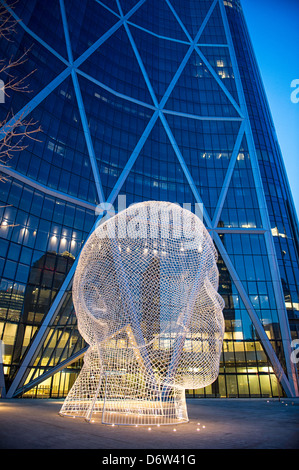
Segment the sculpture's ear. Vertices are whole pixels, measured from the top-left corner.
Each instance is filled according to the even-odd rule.
[[[78,320],[78,328],[81,334],[88,343],[91,344],[98,343],[106,339],[110,332],[110,327],[107,315],[107,308],[98,288],[93,282],[89,282],[87,290],[83,283],[79,288],[83,286],[83,288],[79,294],[79,298],[76,304],[76,313]]]
[[[85,279],[88,284],[88,289],[82,289],[82,302],[85,308],[91,316],[97,319],[103,319],[107,317],[107,313],[108,309],[98,286],[93,282]]]
[[[222,311],[224,307],[224,301],[220,295],[218,293],[215,287],[211,282],[207,274],[204,281],[203,288],[205,290],[205,294],[210,300],[216,310],[218,310]]]

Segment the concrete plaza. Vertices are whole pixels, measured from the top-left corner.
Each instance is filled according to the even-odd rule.
[[[0,400],[0,449],[176,449],[299,449],[299,399],[229,399],[188,399],[189,422],[178,426],[154,427],[150,430],[146,427],[104,426],[97,418],[93,424],[83,420],[62,417],[58,415],[63,400],[14,399],[10,400]]]

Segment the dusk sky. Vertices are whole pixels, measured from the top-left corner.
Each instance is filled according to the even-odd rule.
[[[291,86],[291,82],[295,79],[299,79],[299,0],[241,0],[253,46],[259,65],[278,138],[282,152],[297,212],[299,214],[299,105],[291,102],[291,92],[295,90]]]

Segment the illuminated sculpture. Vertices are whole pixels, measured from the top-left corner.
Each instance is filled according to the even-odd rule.
[[[133,205],[98,226],[87,241],[80,256],[73,283],[73,298],[80,333],[90,346],[84,357],[84,364],[60,411],[63,416],[83,417],[89,421],[94,413],[101,413],[103,423],[110,424],[143,425],[174,424],[188,421],[184,390],[204,387],[215,381],[219,371],[219,364],[224,332],[223,301],[217,292],[218,286],[218,271],[216,263],[216,252],[211,238],[200,219],[189,211],[175,204],[164,202],[144,202]]]

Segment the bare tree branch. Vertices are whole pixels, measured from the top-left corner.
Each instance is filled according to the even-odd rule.
[[[1,173],[1,167],[6,166],[10,160],[16,153],[22,151],[27,148],[29,144],[26,144],[26,140],[37,140],[37,134],[41,131],[41,127],[33,120],[23,120],[26,115],[21,115],[16,119],[14,119],[14,114],[11,110],[0,123],[0,128],[3,132],[0,136],[0,161],[0,181],[5,181],[8,179],[2,171]],[[20,78],[14,72],[27,61],[27,56],[31,49],[31,46],[17,59],[11,58],[7,61],[0,59],[0,76],[5,75],[8,79],[5,84],[3,91],[6,97],[10,96],[8,92],[13,92],[30,93],[29,84],[26,80],[37,70],[33,70],[25,76]],[[10,41],[14,34],[16,34],[16,28],[18,21],[14,19],[4,4],[0,4],[0,38]],[[9,8],[13,8],[17,2],[9,3]]]
[[[0,4],[0,39],[5,38],[7,41],[11,41],[11,35],[12,35],[17,32],[16,31],[16,27],[18,23],[3,4]],[[14,2],[7,5],[12,9],[13,9],[15,5],[18,2]]]
[[[26,81],[34,72],[35,74],[36,69],[27,74],[25,77],[20,78],[12,74],[12,69],[24,64],[27,60],[27,56],[31,48],[31,47],[25,51],[18,59],[14,60],[11,57],[6,64],[5,60],[0,60],[0,75],[4,74],[8,77],[8,81],[5,82],[5,85],[3,90],[5,95],[9,98],[8,90],[16,92],[23,92],[30,93],[31,91],[29,88],[29,83],[26,83]]]
[[[28,146],[24,141],[28,138],[35,141],[41,141],[37,139],[37,134],[42,131],[40,126],[36,127],[37,123],[31,119],[27,121],[22,119],[22,115],[16,120],[12,119],[14,114],[9,112],[6,118],[3,122],[0,123],[0,127],[7,126],[8,128],[3,138],[0,142],[0,172],[1,170],[1,166],[6,165],[16,152],[24,151]],[[0,181],[4,181],[6,177],[2,173],[0,176]]]

